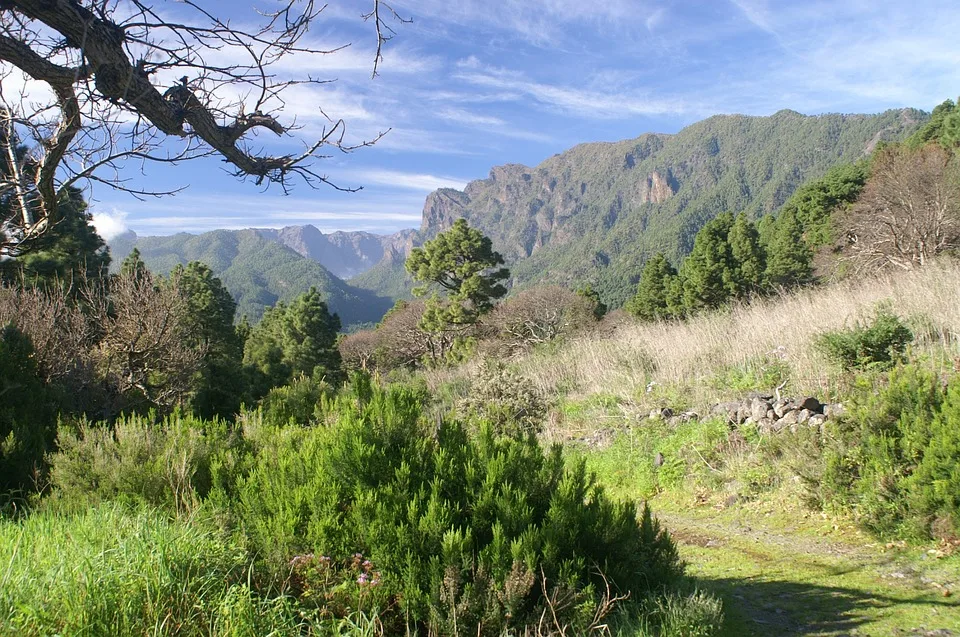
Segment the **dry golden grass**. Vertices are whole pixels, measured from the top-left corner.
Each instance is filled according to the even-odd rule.
[[[584,337],[549,352],[537,352],[518,361],[519,370],[548,395],[582,396],[603,393],[643,404],[647,386],[680,388],[687,393],[690,404],[698,406],[736,394],[717,380],[733,374],[761,374],[766,370],[785,370],[788,383],[783,392],[828,396],[835,392],[837,372],[814,345],[819,333],[851,326],[871,316],[879,303],[888,303],[893,312],[904,318],[915,332],[914,354],[932,353],[931,364],[952,364],[960,327],[960,264],[952,261],[939,263],[919,271],[894,273],[880,277],[847,281],[736,306],[681,322],[627,323],[610,335]]]

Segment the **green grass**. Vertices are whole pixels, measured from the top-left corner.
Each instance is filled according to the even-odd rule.
[[[678,543],[690,573],[699,586],[723,599],[726,620],[722,635],[848,635],[949,634],[922,631],[960,631],[960,604],[954,595],[960,582],[960,556],[939,557],[931,547],[914,548],[873,542],[845,520],[807,513],[783,500],[774,497],[720,511],[714,508],[690,506],[690,501],[656,500],[661,518]]]
[[[35,514],[20,522],[5,522],[0,525],[0,568],[3,574],[0,589],[0,631],[4,634],[201,634],[209,623],[213,611],[208,600],[221,598],[229,586],[243,577],[246,565],[246,553],[225,541],[184,524],[171,522],[152,512],[128,513],[118,506],[103,506],[75,514]]]
[[[693,422],[673,427],[661,422],[644,421],[619,431],[608,447],[579,449],[608,492],[618,497],[646,497],[678,545],[689,575],[701,590],[723,601],[724,624],[719,634],[732,637],[778,635],[895,635],[938,630],[960,631],[960,554],[952,555],[949,546],[930,543],[919,545],[881,543],[856,527],[853,520],[809,511],[800,504],[801,485],[786,478],[784,467],[771,466],[772,459],[785,446],[747,434],[746,450],[725,448],[719,442],[727,426]],[[665,455],[664,465],[656,470],[652,461],[658,451]],[[670,458],[678,458],[676,468],[670,467]],[[682,479],[665,479],[665,473]]]
[[[63,635],[104,636],[127,635],[214,635],[226,637],[273,635],[372,635],[371,619],[358,614],[345,620],[324,621],[299,606],[294,598],[282,595],[264,596],[256,593],[247,552],[218,533],[204,530],[200,524],[166,518],[155,511],[105,504],[76,513],[38,512],[20,521],[0,521],[0,636]]]

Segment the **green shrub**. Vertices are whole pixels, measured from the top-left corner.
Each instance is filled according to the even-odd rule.
[[[874,375],[862,378],[850,414],[844,422],[832,426],[828,439],[833,441],[823,451],[823,471],[817,496],[827,506],[853,510],[864,527],[879,536],[927,538],[933,535],[953,535],[960,526],[960,430],[960,386],[955,379],[946,389],[937,375],[913,365],[894,368],[885,380]]]
[[[51,480],[62,500],[73,503],[106,501],[118,499],[162,507],[181,512],[193,510],[215,487],[229,490],[244,451],[242,438],[220,421],[205,421],[176,413],[157,423],[145,416],[122,417],[112,426],[81,421],[72,427],[62,425],[58,440],[59,450],[51,456]]]
[[[262,434],[255,464],[241,486],[239,513],[256,550],[281,573],[294,555],[327,555],[337,564],[360,552],[375,565],[380,576],[377,594],[388,600],[393,620],[447,635],[457,631],[494,635],[535,621],[546,607],[542,579],[546,578],[548,595],[560,595],[570,602],[562,611],[564,623],[576,631],[599,604],[603,573],[617,589],[640,596],[673,582],[681,570],[675,547],[645,507],[639,517],[635,501],[612,502],[587,472],[582,460],[567,468],[559,446],[544,452],[534,436],[497,436],[490,424],[482,425],[474,438],[460,422],[427,423],[421,416],[419,395],[403,388],[381,388],[357,378],[348,392],[321,403],[327,426],[318,428],[273,428]],[[380,618],[387,626],[392,618],[382,614]]]
[[[536,433],[541,430],[547,411],[546,402],[531,382],[501,362],[488,359],[483,362],[465,399],[459,402],[460,412],[468,418],[490,423],[498,434],[518,435],[522,436],[531,432]]]
[[[844,330],[824,333],[818,338],[817,345],[831,360],[845,370],[881,368],[887,368],[902,360],[907,346],[913,339],[913,334],[902,319],[885,307],[881,306],[876,311],[869,324],[858,323],[852,328]]]
[[[333,392],[332,387],[318,377],[314,377],[301,375],[286,385],[271,389],[261,401],[264,421],[270,424],[277,425],[296,424],[305,425],[310,424],[314,417],[316,408],[320,402],[321,398]]]
[[[53,406],[54,396],[38,376],[33,346],[30,338],[11,325],[0,327],[0,497],[9,492],[32,490],[37,480],[45,472],[44,455],[51,446],[56,435],[56,414]]]

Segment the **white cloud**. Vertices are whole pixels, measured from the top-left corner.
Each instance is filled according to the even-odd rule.
[[[503,126],[506,122],[502,119],[498,117],[477,114],[466,110],[448,107],[440,109],[436,114],[439,118],[450,121],[464,124],[472,126],[493,127]]]
[[[439,176],[378,169],[379,170],[363,170],[352,173],[353,177],[358,181],[396,188],[429,192],[441,188],[447,188],[462,189],[466,184],[468,180],[453,177]]]
[[[679,114],[689,111],[690,107],[681,100],[666,98],[654,98],[634,90],[610,92],[589,90],[549,84],[534,81],[517,72],[491,68],[477,69],[471,64],[464,67],[469,70],[460,72],[456,77],[477,86],[512,91],[524,94],[540,103],[583,117],[594,119],[619,119],[639,115]]]
[[[652,12],[646,19],[644,23],[648,31],[652,32],[664,22],[666,16],[666,12],[665,8],[661,7]]]
[[[773,34],[776,33],[771,22],[771,14],[764,0],[730,0],[742,13],[748,21],[758,28]]]
[[[105,241],[109,241],[129,230],[127,220],[129,213],[125,211],[114,208],[110,211],[101,211],[92,213],[92,222],[98,233]]]

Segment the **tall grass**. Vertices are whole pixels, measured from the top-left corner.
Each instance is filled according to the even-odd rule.
[[[117,505],[104,505],[74,514],[38,513],[18,522],[0,522],[0,635],[82,634],[87,635],[128,635],[137,634],[172,635],[205,634],[220,600],[232,584],[243,580],[248,560],[244,551],[219,537],[182,522],[171,521],[146,510],[132,513]]]
[[[786,391],[828,395],[834,390],[836,371],[814,344],[822,332],[849,327],[871,315],[878,304],[887,302],[891,310],[907,320],[917,337],[914,354],[932,353],[941,364],[952,364],[960,327],[960,266],[954,262],[943,262],[923,269],[869,279],[857,279],[737,305],[682,322],[626,323],[612,333],[590,336],[549,351],[536,352],[518,361],[518,369],[548,395],[582,396],[600,393],[610,394],[631,400],[643,395],[648,387],[678,386],[694,388],[703,400],[723,398],[725,388],[709,381],[717,376],[737,372],[762,378],[771,376],[767,370],[778,371],[768,381],[781,377],[789,382]],[[702,393],[712,387],[709,397]]]

